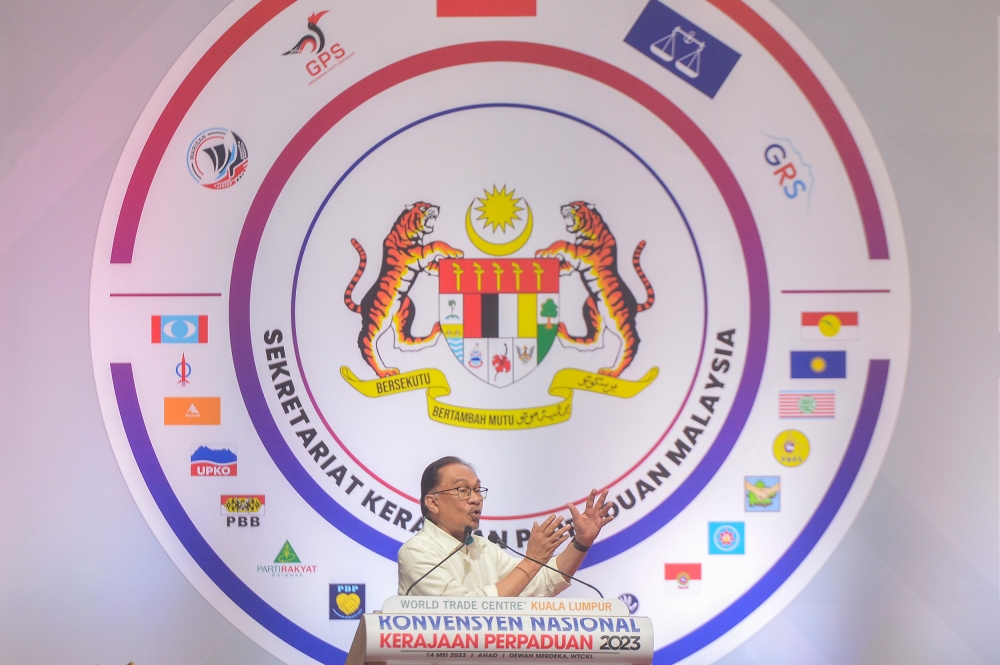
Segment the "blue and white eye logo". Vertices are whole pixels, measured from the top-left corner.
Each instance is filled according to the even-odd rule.
[[[193,343],[202,344],[208,342],[208,315],[153,315],[151,323],[151,342],[155,344],[186,344]]]

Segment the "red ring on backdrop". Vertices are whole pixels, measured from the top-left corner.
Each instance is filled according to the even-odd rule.
[[[669,127],[697,157],[711,177],[731,215],[744,252],[749,280],[750,314],[747,361],[734,406],[726,423],[746,417],[762,376],[769,320],[769,298],[764,255],[752,213],[738,181],[719,151],[699,127],[681,109],[645,81],[593,56],[551,45],[528,42],[494,41],[450,45],[414,54],[375,71],[342,92],[313,115],[289,141],[266,174],[249,209],[236,250],[230,286],[230,338],[236,374],[245,405],[268,453],[284,477],[316,511],[325,514],[319,505],[329,502],[343,510],[339,503],[323,490],[301,465],[279,433],[258,380],[251,336],[250,306],[254,267],[260,242],[276,202],[290,178],[309,151],[333,126],[374,96],[401,83],[427,73],[454,66],[499,62],[531,64],[548,66],[592,79],[632,99]],[[358,461],[338,439],[338,443],[351,459],[386,487],[390,487]]]

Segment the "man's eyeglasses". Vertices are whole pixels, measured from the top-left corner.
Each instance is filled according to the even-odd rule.
[[[471,497],[474,491],[480,498],[485,499],[489,490],[484,487],[469,488],[463,486],[430,493],[431,495],[436,494],[455,492],[458,499],[462,501],[468,501]]]

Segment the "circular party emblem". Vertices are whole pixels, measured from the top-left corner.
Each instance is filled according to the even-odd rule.
[[[469,459],[488,488],[480,530],[523,550],[533,522],[583,503],[592,488],[606,489],[616,517],[590,550],[580,576],[654,620],[658,662],[712,662],[779,612],[823,564],[856,515],[885,453],[901,396],[909,338],[909,285],[902,230],[885,169],[858,111],[813,47],[774,7],[764,3],[633,0],[580,10],[552,2],[335,2],[306,10],[288,1],[231,4],[188,49],[150,100],[121,158],[102,216],[93,269],[91,348],[102,410],[120,467],[149,525],[193,585],[240,629],[286,662],[342,663],[360,617],[397,592],[397,549],[421,527],[419,472],[443,454]]]
[[[188,169],[195,181],[202,185],[211,189],[223,189],[234,185],[244,174],[248,165],[248,153],[245,143],[234,132],[219,128],[214,128],[200,133],[191,143],[188,150]]]

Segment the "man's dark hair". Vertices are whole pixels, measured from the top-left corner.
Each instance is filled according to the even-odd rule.
[[[471,463],[454,456],[445,456],[428,465],[423,472],[421,479],[421,496],[420,501],[421,513],[425,519],[430,519],[429,512],[425,503],[425,497],[440,483],[440,470],[446,466],[453,464],[460,464],[472,468]]]

